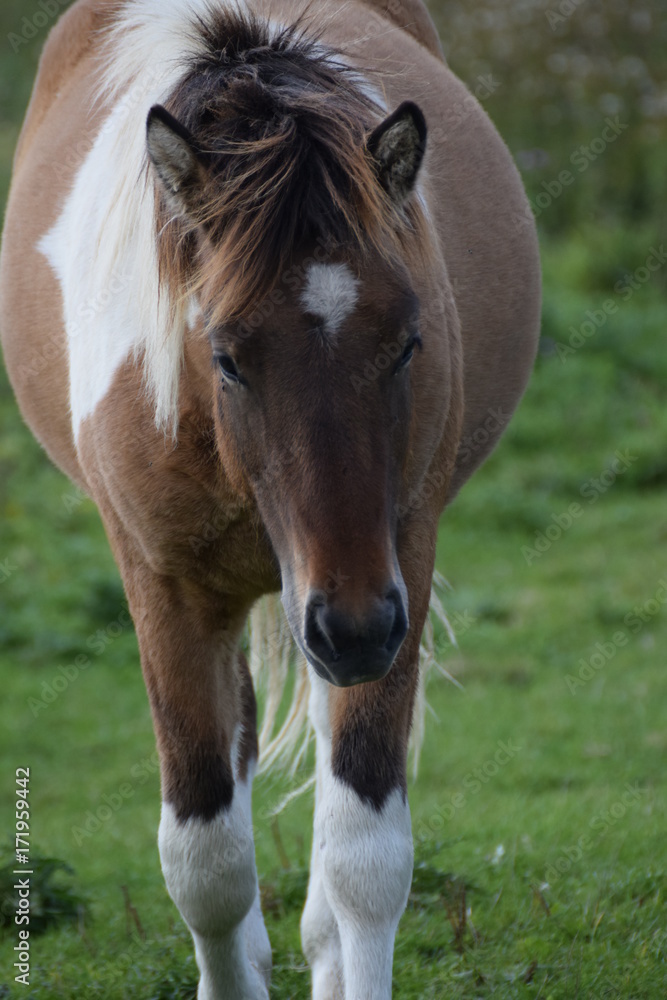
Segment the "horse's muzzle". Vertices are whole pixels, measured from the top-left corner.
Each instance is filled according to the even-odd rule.
[[[369,612],[359,618],[333,605],[320,593],[310,596],[306,607],[304,635],[307,657],[318,674],[336,686],[345,687],[382,679],[389,671],[407,632],[408,622],[404,601],[397,587],[392,587],[384,598],[375,598]]]

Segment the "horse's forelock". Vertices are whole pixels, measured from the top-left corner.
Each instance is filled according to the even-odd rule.
[[[273,30],[267,23],[226,12],[202,26],[208,54],[198,58],[170,98],[169,110],[188,127],[208,166],[208,180],[201,203],[188,221],[170,219],[164,209],[159,218],[161,268],[174,294],[215,286],[216,292],[212,323],[242,317],[271,292],[298,246],[318,239],[330,245],[374,249],[384,256],[395,256],[404,222],[378,182],[375,166],[364,142],[381,109],[359,84],[359,78],[336,55],[305,34],[301,26]],[[207,251],[203,256],[193,253],[195,241],[188,237],[188,228],[205,231]]]

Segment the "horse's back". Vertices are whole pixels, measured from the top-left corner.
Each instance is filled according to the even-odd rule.
[[[95,55],[99,42],[99,34],[110,22],[117,7],[115,0],[79,0],[62,15],[51,32],[42,53],[31,99],[15,154],[15,169],[20,168],[23,155],[29,148],[32,139],[54,104],[71,85],[77,69],[86,58]]]
[[[363,4],[409,34],[438,59],[444,61],[444,55],[440,39],[432,19],[422,0],[394,0],[388,4],[385,0],[360,0]]]

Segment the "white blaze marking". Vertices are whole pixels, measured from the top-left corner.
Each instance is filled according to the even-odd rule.
[[[305,311],[318,317],[322,320],[327,333],[336,334],[346,320],[355,309],[358,299],[359,282],[346,264],[316,264],[311,265],[307,272],[305,285],[301,295],[301,303]]]

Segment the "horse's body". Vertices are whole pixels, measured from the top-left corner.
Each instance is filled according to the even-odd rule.
[[[247,666],[237,647],[247,612],[257,597],[280,588],[294,635],[312,666],[311,714],[317,735],[318,770],[312,876],[302,930],[316,1000],[386,1000],[390,997],[393,937],[411,885],[412,849],[405,783],[405,759],[440,512],[499,439],[523,391],[533,360],[539,321],[539,268],[535,234],[518,174],[485,113],[445,66],[433,26],[419,0],[383,6],[375,0],[312,4],[299,33],[275,39],[304,10],[300,0],[250,0],[257,22],[211,14],[224,0],[77,0],[50,36],[17,152],[1,257],[0,318],[6,362],[24,417],[53,460],[96,499],[120,569],[134,617],[162,763],[163,810],[159,844],[167,886],[194,936],[201,976],[200,998],[266,998],[271,955],[259,907],[250,815],[250,786],[257,753],[255,700]],[[353,76],[328,54],[330,45],[364,77]],[[114,54],[102,73],[100,57],[112,39]]]

